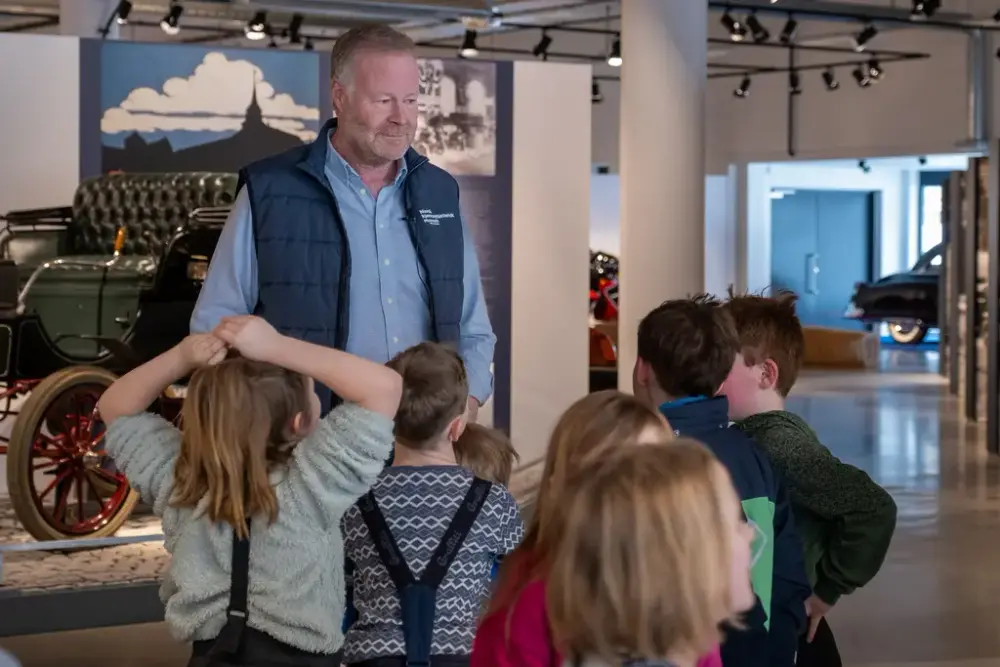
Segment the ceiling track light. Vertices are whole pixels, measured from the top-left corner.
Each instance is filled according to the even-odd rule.
[[[822,75],[822,79],[825,85],[827,90],[832,91],[839,89],[839,83],[832,68],[828,68]]]
[[[799,95],[802,93],[800,73],[795,69],[791,69],[789,72],[789,93],[792,95]]]
[[[858,166],[861,171],[866,174],[870,173],[871,167],[867,160],[861,160],[858,162]]]
[[[746,26],[745,26],[731,16],[727,10],[722,16],[720,20],[722,24],[729,33],[730,39],[735,42],[741,42],[746,38],[747,32]]]
[[[118,25],[124,25],[128,23],[128,18],[133,6],[131,0],[120,0],[114,12],[115,19]]]
[[[857,35],[854,39],[855,44],[853,49],[857,52],[863,51],[868,43],[878,34],[878,31],[873,24],[868,23]]]
[[[770,37],[770,33],[764,25],[758,19],[755,12],[751,12],[745,20],[745,24],[750,31],[753,41],[759,43],[768,41]]]
[[[473,30],[466,30],[464,36],[462,44],[459,50],[459,56],[462,58],[472,58],[479,55],[479,51],[476,43],[477,37],[477,31]]]
[[[621,67],[623,61],[621,51],[621,44],[620,35],[615,37],[607,58],[607,65],[614,67]]]
[[[747,98],[750,93],[750,89],[752,81],[749,74],[745,74],[738,87],[733,91],[733,95],[738,98],[743,99]]]
[[[303,14],[294,14],[286,31],[285,30],[285,35],[288,39],[290,44],[298,44],[302,43],[301,29],[304,19]]]
[[[532,53],[536,58],[540,57],[544,60],[548,60],[548,50],[552,42],[552,38],[549,36],[548,31],[543,29],[541,37],[538,43],[532,48]]]
[[[603,102],[604,97],[601,91],[599,83],[597,79],[593,77],[592,82],[592,103],[597,104]]]
[[[884,70],[876,58],[872,57],[867,64],[867,73],[869,78],[872,82],[876,82],[882,79],[884,75]]]
[[[308,37],[304,38],[303,50],[308,51],[313,51],[315,47],[312,38]]]
[[[173,36],[178,34],[180,30],[179,25],[179,21],[184,9],[182,5],[177,0],[173,0],[169,8],[167,13],[160,22],[160,27],[165,34]]]
[[[267,12],[263,11],[257,11],[251,19],[247,23],[244,30],[246,38],[254,41],[263,40],[267,35]]]
[[[866,88],[870,86],[872,82],[868,74],[868,68],[860,64],[852,71],[852,76],[860,88]]]
[[[911,18],[918,19],[929,18],[933,16],[941,6],[941,0],[912,0]]]
[[[794,41],[798,25],[797,21],[790,15],[784,26],[778,40],[783,44],[789,45]]]

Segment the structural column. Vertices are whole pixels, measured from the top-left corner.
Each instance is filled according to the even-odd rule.
[[[707,0],[630,0],[621,3],[621,38],[623,62],[621,76],[620,124],[621,222],[619,340],[619,387],[631,391],[631,372],[636,356],[636,333],[639,320],[661,301],[700,292],[704,289],[705,97],[707,81]]]
[[[118,0],[60,0],[60,33],[64,35],[74,35],[86,38],[96,38],[101,37],[99,31],[106,23],[118,4]],[[108,39],[117,39],[119,35],[119,25],[112,20],[108,35]]]

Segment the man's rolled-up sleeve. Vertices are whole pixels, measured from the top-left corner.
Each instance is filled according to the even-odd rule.
[[[224,316],[251,314],[256,306],[258,297],[257,264],[253,236],[252,212],[246,188],[241,187],[220,236],[190,321],[190,329],[193,334],[211,331]]]
[[[463,221],[464,253],[464,297],[459,350],[468,374],[470,394],[482,405],[489,399],[493,390],[493,374],[491,368],[496,340],[487,310],[482,284],[479,265],[474,242]]]

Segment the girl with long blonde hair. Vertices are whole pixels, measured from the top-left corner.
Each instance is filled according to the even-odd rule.
[[[565,506],[564,491],[574,484],[578,470],[595,461],[603,461],[617,450],[669,442],[674,438],[673,432],[660,413],[646,406],[630,395],[610,390],[588,394],[569,407],[557,423],[551,436],[544,468],[526,530],[526,535],[520,546],[504,560],[489,608],[478,628],[471,657],[471,667],[551,667],[559,662],[559,654],[553,642],[547,618],[545,584],[553,554],[560,548],[560,534],[550,528]],[[699,663],[699,667],[721,667],[717,645]]]
[[[246,666],[272,664],[338,667],[343,635],[338,621],[344,614],[344,562],[340,523],[344,514],[376,479],[393,447],[393,419],[401,396],[401,378],[393,370],[350,354],[282,336],[260,317],[225,317],[213,333],[190,335],[175,347],[118,379],[99,400],[99,412],[106,425],[105,451],[162,519],[166,550],[172,555],[160,594],[166,604],[165,619],[175,639],[193,643],[192,665],[237,664]],[[147,410],[166,387],[191,375],[181,415],[183,430]],[[314,381],[328,387],[345,402],[321,419]]]
[[[600,461],[592,460],[577,470],[572,483],[564,487],[559,511],[552,512],[547,530],[558,537],[558,546],[547,559],[546,603],[553,641],[563,659],[561,664],[583,667],[618,667],[624,664],[693,667],[699,657],[719,641],[719,625],[724,622],[736,623],[735,615],[752,607],[756,599],[750,583],[750,544],[753,532],[743,519],[742,507],[726,470],[705,447],[692,440],[678,440],[672,443],[620,449]]]

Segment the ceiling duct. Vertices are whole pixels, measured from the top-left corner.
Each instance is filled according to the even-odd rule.
[[[992,76],[993,58],[989,48],[989,41],[981,30],[972,30],[968,36],[967,89],[967,109],[968,139],[958,145],[960,149],[976,152],[984,152],[988,150],[989,139],[991,135],[992,115],[992,107],[990,97],[990,83]]]

